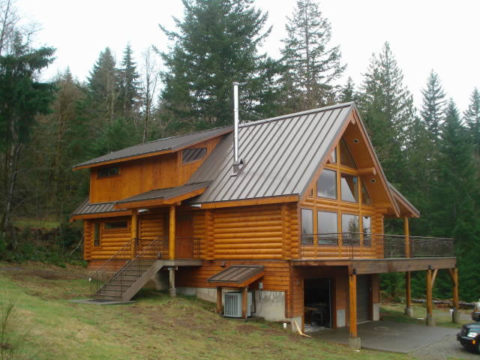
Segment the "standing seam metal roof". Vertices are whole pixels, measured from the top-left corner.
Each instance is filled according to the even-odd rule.
[[[101,163],[128,158],[134,156],[144,155],[158,152],[178,149],[201,142],[232,131],[232,127],[222,127],[185,135],[170,137],[132,146],[127,148],[112,152],[107,154],[87,161],[74,166],[74,168],[88,166],[100,165]]]
[[[207,190],[197,199],[197,203],[225,201],[302,194],[311,181],[316,170],[332,146],[354,106],[352,102],[338,105],[240,125],[239,132],[239,156],[245,164],[238,176],[232,176],[233,153],[232,148],[232,134],[225,138],[191,178],[190,183],[212,181]]]

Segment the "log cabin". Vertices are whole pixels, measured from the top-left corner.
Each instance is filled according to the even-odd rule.
[[[303,329],[310,324],[333,328],[349,326],[352,346],[359,347],[357,323],[370,320],[379,320],[380,296],[379,275],[388,272],[405,272],[406,286],[406,311],[411,312],[410,280],[412,271],[426,271],[427,320],[432,323],[432,288],[438,271],[445,268],[452,277],[453,307],[458,308],[458,277],[452,239],[428,238],[409,235],[409,219],[420,217],[419,212],[386,178],[355,104],[346,103],[283,116],[153,141],[110,153],[74,166],[75,170],[86,169],[90,170],[90,191],[88,199],[75,210],[71,220],[84,220],[84,257],[93,272],[113,271],[114,275],[97,290],[96,298],[124,301],[131,299],[152,276],[166,283],[172,296],[178,293],[193,295],[216,303],[218,313],[227,312],[225,301],[228,293],[240,294],[241,316],[254,315],[273,321],[291,322],[293,328]],[[384,218],[401,218],[404,222],[404,233],[400,235],[384,235]]]

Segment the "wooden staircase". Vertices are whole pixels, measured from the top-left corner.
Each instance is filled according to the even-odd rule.
[[[130,301],[151,278],[160,270],[164,267],[193,266],[201,266],[201,260],[188,259],[184,260],[161,260],[147,259],[139,257],[129,261],[106,282],[97,290],[93,296],[94,300],[100,300],[124,302]]]

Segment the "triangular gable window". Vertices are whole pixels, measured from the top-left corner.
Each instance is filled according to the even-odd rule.
[[[357,168],[357,167],[349,149],[345,141],[342,139],[340,142],[340,158],[341,164],[352,168]]]

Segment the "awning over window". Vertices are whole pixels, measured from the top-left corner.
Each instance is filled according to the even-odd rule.
[[[248,265],[233,265],[209,278],[208,281],[209,283],[214,284],[218,287],[235,287],[242,288],[247,286],[264,276],[264,266]]]

